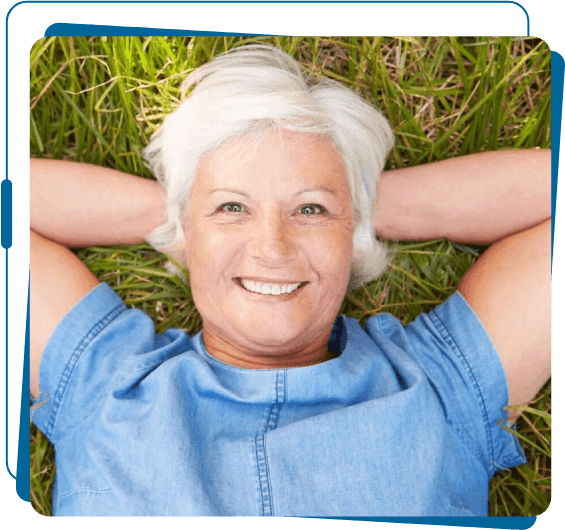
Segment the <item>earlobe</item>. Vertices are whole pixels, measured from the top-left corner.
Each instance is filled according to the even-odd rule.
[[[183,282],[188,283],[188,280],[186,275],[183,270],[178,267],[173,262],[169,261],[167,261],[166,265],[165,263],[165,268],[169,273],[177,275]]]
[[[187,268],[188,259],[184,239],[182,241],[175,243],[167,253],[168,257],[172,259],[165,264],[165,269],[169,272],[176,275],[181,278],[183,282],[187,282],[187,277],[183,269]]]
[[[188,262],[188,257],[184,238],[180,241],[174,243],[167,254],[171,258],[183,267],[186,267]]]

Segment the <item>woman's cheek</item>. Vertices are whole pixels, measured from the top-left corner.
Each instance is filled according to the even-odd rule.
[[[230,272],[242,255],[242,249],[244,245],[244,238],[242,233],[238,233],[233,230],[213,230],[203,233],[199,246],[202,257],[201,265],[205,269],[199,272],[207,276],[222,276]]]
[[[320,269],[319,272],[322,276],[327,276],[333,280],[349,282],[349,272],[353,250],[352,236],[347,230],[335,230],[320,235],[314,239],[310,239],[303,247],[309,249],[310,262]]]

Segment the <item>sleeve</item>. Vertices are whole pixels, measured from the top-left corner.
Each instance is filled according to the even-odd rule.
[[[125,374],[132,373],[141,366],[162,362],[174,353],[178,353],[187,344],[180,330],[171,330],[162,336],[155,334],[153,322],[145,313],[136,309],[127,309],[118,295],[107,284],[102,283],[89,292],[63,319],[55,329],[48,341],[41,360],[39,376],[40,396],[32,402],[31,419],[53,444],[71,429],[76,428],[100,404],[104,394],[108,393]]]
[[[404,329],[403,338],[415,361],[421,366],[440,401],[449,425],[466,447],[482,462],[490,478],[498,471],[526,463],[526,459],[516,436],[502,427],[508,427],[508,412],[504,410],[508,403],[508,393],[506,376],[498,354],[484,327],[472,309],[460,293],[456,291],[449,299],[429,313],[420,315]],[[388,314],[381,324],[386,324],[387,317],[394,318]]]

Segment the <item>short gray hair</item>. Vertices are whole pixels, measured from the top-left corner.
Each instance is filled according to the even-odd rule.
[[[184,94],[192,87],[191,93],[174,112],[168,115],[144,151],[147,164],[167,192],[167,218],[164,224],[153,231],[148,240],[155,248],[168,252],[183,241],[182,221],[199,161],[203,155],[217,148],[231,138],[248,134],[258,137],[270,127],[300,132],[321,134],[330,140],[341,156],[348,177],[354,214],[353,254],[349,289],[354,289],[382,274],[388,265],[386,246],[375,238],[373,212],[376,205],[376,185],[393,142],[392,131],[387,121],[378,110],[345,86],[326,78],[316,83],[311,82],[303,73],[298,62],[279,49],[266,45],[248,45],[234,49],[215,58],[192,72],[183,85]]]

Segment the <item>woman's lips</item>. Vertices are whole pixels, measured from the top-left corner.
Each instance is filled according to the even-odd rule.
[[[280,296],[292,293],[299,289],[308,282],[291,282],[269,281],[264,281],[252,280],[244,278],[235,278],[236,281],[242,288],[251,293],[273,296]]]

